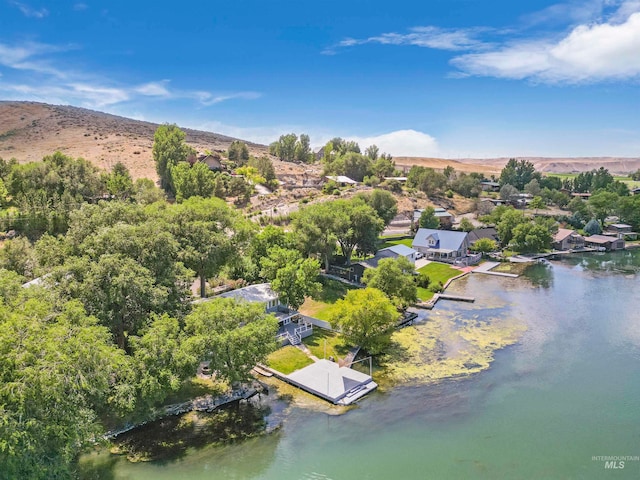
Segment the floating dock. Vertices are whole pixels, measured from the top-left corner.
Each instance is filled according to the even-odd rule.
[[[490,270],[501,264],[498,262],[485,262],[473,270],[472,273],[477,273],[498,276],[513,278],[519,277],[519,275],[515,274],[500,272],[494,272]]]

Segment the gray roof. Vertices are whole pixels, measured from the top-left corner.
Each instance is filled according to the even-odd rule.
[[[435,249],[443,251],[458,251],[463,245],[468,236],[467,232],[441,230],[429,229],[420,228],[417,232],[412,244],[413,247],[419,247]],[[427,239],[432,236],[433,236],[436,241],[436,245],[431,247],[428,244]]]
[[[488,227],[486,228],[478,228],[473,230],[469,232],[469,242],[472,243],[482,238],[487,238],[498,242],[498,237],[497,230],[493,227]]]
[[[233,298],[250,302],[257,302],[264,303],[278,299],[278,294],[273,291],[269,283],[264,283],[249,286],[227,292],[218,295],[213,298]]]
[[[379,250],[378,253],[386,251],[390,251],[398,255],[406,257],[411,255],[417,253],[414,249],[402,244],[398,244]]]

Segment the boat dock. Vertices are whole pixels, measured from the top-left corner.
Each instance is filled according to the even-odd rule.
[[[475,302],[475,298],[471,297],[457,295],[453,295],[440,293],[436,293],[430,301],[424,302],[420,302],[414,305],[417,308],[425,309],[429,310],[433,309],[436,303],[440,300],[446,300],[467,302],[471,303]]]
[[[501,264],[498,262],[485,262],[479,266],[472,271],[473,273],[477,273],[498,276],[513,278],[517,278],[519,275],[515,274],[500,272],[493,272],[492,269]]]

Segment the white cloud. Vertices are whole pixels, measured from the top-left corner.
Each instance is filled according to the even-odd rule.
[[[362,39],[347,38],[322,53],[335,54],[337,49],[367,44],[410,45],[434,49],[464,52],[450,60],[450,64],[458,69],[449,76],[457,77],[474,76],[487,76],[511,79],[528,79],[536,82],[557,83],[583,83],[618,80],[634,80],[640,78],[640,0],[572,0],[568,2],[555,4],[524,17],[519,29],[502,29],[482,27],[455,29],[445,29],[433,26],[411,28],[408,33],[387,33]],[[550,25],[564,25],[563,31],[549,32]],[[540,25],[544,28],[537,32],[527,31]]]
[[[543,40],[514,43],[489,52],[465,54],[451,60],[452,64],[466,74],[518,79],[528,78],[539,81],[554,83],[562,82],[573,83],[640,78],[640,12],[631,14],[623,23],[604,23],[577,26],[567,35],[557,41]]]
[[[425,133],[410,129],[395,131],[375,136],[364,137],[350,136],[345,138],[356,141],[363,149],[374,144],[378,146],[381,152],[389,153],[394,156],[422,156],[424,157],[437,156],[439,151],[438,143],[435,138]]]
[[[216,92],[182,90],[170,87],[170,80],[152,81],[135,85],[128,85],[98,74],[78,71],[67,65],[63,68],[55,65],[54,54],[78,48],[74,46],[59,46],[33,42],[26,42],[11,45],[0,43],[0,66],[8,67],[6,81],[0,82],[0,93],[11,96],[15,100],[25,99],[53,103],[65,103],[78,104],[90,108],[101,108],[143,98],[161,100],[192,99],[204,106],[209,106],[233,99],[253,100],[260,97],[260,93],[251,91],[231,92]]]
[[[78,2],[73,5],[73,10],[78,11],[84,11],[88,9],[89,8],[87,4],[86,3]]]
[[[480,27],[468,29],[446,29],[434,26],[421,26],[409,29],[409,33],[398,33],[392,32],[370,37],[363,39],[346,38],[333,47],[327,49],[322,53],[327,54],[335,54],[338,48],[349,47],[373,43],[387,45],[410,45],[435,49],[448,50],[455,51],[484,48],[484,44],[476,38],[478,34],[488,29]]]
[[[27,17],[40,19],[46,17],[49,13],[47,9],[45,8],[36,9],[24,3],[13,0],[7,2],[16,7]]]
[[[134,91],[142,95],[147,96],[165,97],[169,97],[172,95],[167,88],[168,80],[164,80],[160,82],[151,82],[135,87]]]

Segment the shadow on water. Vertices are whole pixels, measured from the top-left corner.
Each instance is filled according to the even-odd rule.
[[[198,449],[215,443],[220,445],[234,443],[264,433],[267,425],[266,418],[270,412],[270,407],[248,403],[241,403],[212,413],[200,412],[192,412],[184,415],[167,417],[147,424],[141,427],[121,435],[114,441],[115,446],[130,458],[136,459],[151,460],[157,463],[171,462],[184,457],[190,448]]]

